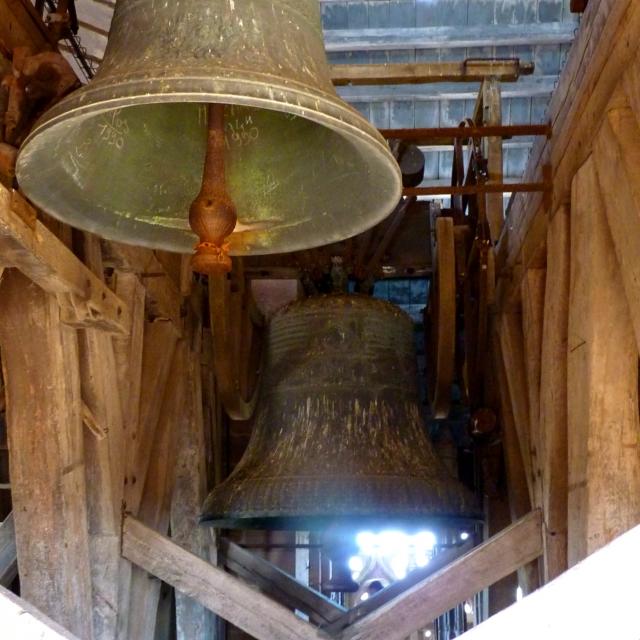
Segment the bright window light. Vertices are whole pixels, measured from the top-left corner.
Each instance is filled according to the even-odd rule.
[[[522,589],[519,585],[516,590],[516,599],[518,602],[522,600],[524,595]]]
[[[360,554],[352,558],[354,564],[349,564],[351,571],[355,573],[363,570],[366,557],[384,560],[397,580],[404,578],[410,570],[425,567],[431,560],[437,539],[433,532],[425,530],[412,534],[408,534],[399,530],[384,530],[377,533],[369,531],[364,531],[357,534],[356,539]]]
[[[348,565],[350,570],[354,573],[360,573],[364,567],[364,563],[363,559],[359,556],[354,556],[349,559]]]

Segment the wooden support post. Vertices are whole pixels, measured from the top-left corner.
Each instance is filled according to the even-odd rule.
[[[500,416],[502,431],[502,441],[504,456],[507,486],[507,491],[512,523],[525,516],[531,509],[531,501],[528,482],[522,456],[513,408],[509,391],[507,376],[499,340],[496,335],[494,342],[495,375],[498,386],[497,392],[500,404]],[[540,582],[537,562],[533,562],[518,569],[518,582],[525,593],[530,593],[538,588]]]
[[[522,284],[522,313],[524,344],[524,354],[528,394],[529,416],[529,438],[531,457],[531,469],[534,492],[534,498],[533,506],[537,508],[542,506],[540,447],[540,428],[539,424],[540,406],[540,386],[543,328],[546,269],[530,269],[525,272]]]
[[[18,574],[17,561],[17,554],[13,514],[11,513],[4,521],[0,523],[0,586],[8,588],[12,583]]]
[[[93,329],[87,329],[79,332],[80,367],[82,396],[90,413],[100,425],[105,425],[107,431],[104,438],[98,439],[89,431],[85,432],[85,447],[89,528],[89,538],[93,591],[93,627],[95,640],[112,640],[116,635],[118,611],[118,595],[119,573],[121,562],[120,551],[121,516],[124,482],[125,458],[124,427],[117,367],[112,337],[104,332]],[[103,265],[99,238],[85,233],[84,253],[86,265],[99,279],[103,281]]]
[[[535,559],[542,553],[541,514],[537,511],[532,513],[446,567],[346,629],[342,637],[346,640],[402,640],[416,630],[429,624],[438,616],[460,603],[472,597],[478,592],[515,571],[521,566]]]
[[[638,348],[640,350],[640,261],[637,256],[640,239],[640,149],[640,127],[636,116],[629,107],[610,109],[596,138],[594,156],[600,188],[606,215],[630,311]]]
[[[481,89],[483,96],[482,102],[483,108],[483,120],[482,124],[492,126],[502,125],[502,100],[500,82],[495,78],[489,78],[483,82]],[[502,193],[487,193],[486,198],[486,211],[492,242],[497,243],[501,233],[504,222],[504,202]],[[488,137],[486,141],[485,156],[488,161],[489,183],[503,183],[503,154],[501,137]]]
[[[136,274],[115,271],[115,292],[127,305],[130,310],[131,326],[126,336],[114,338],[113,345],[117,371],[117,383],[119,387],[123,417],[123,435],[125,452],[132,452],[136,450],[140,410],[145,319],[145,291]],[[116,636],[118,640],[128,640],[130,589],[132,569],[131,565],[126,559],[121,559],[118,584],[117,623]],[[129,456],[123,455],[123,462],[126,466]]]
[[[39,611],[29,603],[0,586],[0,621],[3,637],[8,639],[23,640],[80,640],[77,637]]]
[[[92,639],[92,591],[89,556],[81,395],[76,331],[62,323],[57,300],[16,271],[12,271],[3,279],[0,294],[0,333],[7,398],[7,416],[13,502],[22,594],[30,602],[83,639]]]
[[[568,346],[568,441],[569,463],[568,526],[568,562],[572,566],[640,521],[640,423],[638,413],[638,352],[622,278],[607,223],[604,201],[600,192],[593,159],[589,159],[574,177],[572,198],[571,275]]]
[[[460,636],[460,640],[511,640],[516,637],[520,640],[565,640],[577,638],[614,638],[618,640],[635,640],[640,637],[640,619],[635,615],[620,615],[623,611],[632,612],[637,609],[637,579],[640,572],[640,526],[623,535],[532,595],[525,598],[519,603]]]
[[[326,638],[324,634],[298,617],[292,612],[220,569],[195,556],[132,517],[126,517],[123,534],[123,555],[132,562],[181,591],[188,594],[209,609],[259,640],[319,640]]]
[[[202,345],[202,322],[193,312],[188,317],[187,335],[189,339],[185,369],[186,399],[177,425],[178,437],[176,475],[171,508],[171,537],[175,542],[195,555],[208,560],[211,554],[210,546],[214,541],[211,529],[205,529],[199,526],[200,511],[207,494],[208,484],[207,480],[205,432],[204,428],[201,359]],[[204,640],[213,637],[213,616],[200,604],[185,594],[176,592],[175,596],[177,640]],[[196,297],[194,303],[201,309],[202,297]]]
[[[187,343],[182,339],[176,346],[170,371],[169,381],[165,388],[163,400],[157,398],[156,402],[161,408],[157,428],[150,441],[146,443],[150,450],[150,459],[147,473],[143,477],[144,489],[137,514],[140,521],[162,534],[166,534],[169,530],[172,492],[174,487],[178,434],[188,427],[188,412],[185,412],[185,401],[187,389]],[[129,626],[129,638],[152,638],[155,630],[160,592],[160,581],[150,578],[145,570],[134,566],[131,583]]]
[[[531,503],[535,504],[535,494],[530,442],[529,406],[524,349],[524,339],[521,314],[509,312],[502,315],[498,320],[498,336],[512,412],[514,417],[515,425]]]
[[[155,321],[145,325],[139,413],[139,423],[127,434],[130,441],[128,467],[125,483],[125,509],[133,514],[137,514],[140,507],[147,474],[152,455],[152,449],[156,434],[156,430],[162,415],[162,400],[170,377],[171,365],[177,341],[175,330],[170,321]]]
[[[570,213],[567,207],[561,207],[550,221],[547,242],[548,246],[540,384],[540,460],[542,472],[542,503],[544,518],[544,578],[547,583],[567,569],[567,472],[568,466],[567,447],[567,343],[569,300],[570,260]]]

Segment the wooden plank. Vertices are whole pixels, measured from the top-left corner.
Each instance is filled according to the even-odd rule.
[[[345,630],[344,640],[402,640],[414,631],[431,623],[434,619],[493,583],[512,573],[519,567],[535,559],[542,553],[541,516],[540,511],[535,511],[440,571]]]
[[[41,222],[34,220],[32,227],[16,211],[17,203],[21,202],[20,195],[0,186],[0,253],[4,265],[15,267],[46,291],[57,296],[65,312],[64,321],[71,325],[79,327],[92,327],[114,333],[125,333],[128,325],[128,310],[122,301],[97,277],[52,233]],[[23,206],[29,206],[22,200]]]
[[[567,569],[567,475],[568,471],[567,432],[567,342],[569,303],[570,259],[570,213],[567,207],[563,207],[555,215],[549,224],[542,349],[540,376],[540,457],[542,477],[545,552],[543,565],[545,582],[551,581]]]
[[[265,559],[260,557],[223,537],[219,543],[219,561],[234,574],[255,585],[264,593],[290,609],[301,611],[309,616],[311,622],[319,626],[335,621],[348,611],[321,594],[307,587],[287,573]]]
[[[522,461],[524,467],[531,504],[534,504],[535,494],[530,441],[529,406],[524,349],[524,339],[521,314],[517,313],[504,313],[498,320],[498,333],[500,344],[500,352],[502,357],[511,407],[512,408]]]
[[[188,427],[188,416],[185,407],[187,388],[187,344],[185,340],[180,340],[175,349],[169,378],[172,382],[166,385],[163,400],[159,402],[161,409],[157,427],[150,443],[150,461],[144,482],[144,489],[137,517],[146,525],[163,534],[167,534],[170,523],[171,501],[175,480],[178,434]],[[129,628],[129,638],[152,638],[155,631],[161,587],[159,580],[151,579],[145,570],[134,566],[131,581]]]
[[[334,86],[355,85],[404,84],[421,84],[433,82],[468,82],[479,81],[490,76],[506,82],[515,81],[522,75],[529,75],[532,70],[532,66],[522,65],[518,59],[490,60],[492,59],[474,61],[413,63],[373,64],[359,64],[353,65],[345,64],[331,65],[330,70]]]
[[[60,310],[55,298],[14,270],[4,277],[0,294],[0,334],[7,399],[7,418],[13,503],[22,595],[40,609],[73,632],[85,639],[92,639],[92,590],[90,574],[81,398],[76,331],[61,322]]]
[[[79,638],[71,633],[39,611],[32,605],[4,588],[0,585],[0,623],[4,637],[8,639],[31,640],[79,640]]]
[[[640,161],[640,128],[636,117],[631,109],[627,106],[609,110],[596,138],[594,156],[598,179],[606,215],[629,306],[637,344],[640,350],[640,260],[638,260],[638,243],[640,239]]]
[[[15,534],[15,526],[12,512],[4,521],[0,523],[0,586],[9,588],[18,574],[17,559],[17,552]]]
[[[126,517],[123,531],[123,555],[138,566],[192,597],[212,611],[259,640],[318,640],[326,637],[322,632],[300,619],[292,612],[261,594],[239,580],[190,553],[132,517]]]
[[[525,274],[522,285],[522,314],[524,345],[524,352],[529,410],[529,436],[534,494],[534,507],[542,507],[542,491],[540,449],[540,387],[543,330],[546,275],[546,269],[528,269]]]
[[[569,308],[568,354],[568,455],[569,462],[568,517],[568,562],[571,567],[585,557],[640,521],[640,421],[638,413],[638,352],[622,279],[607,222],[604,203],[598,185],[594,163],[591,158],[578,172],[573,184],[571,250],[571,284]]]
[[[640,636],[640,620],[636,614],[620,615],[621,611],[635,612],[637,605],[637,577],[640,572],[640,527],[636,527],[618,538],[532,595],[460,636],[461,640],[511,640],[516,637],[520,640],[564,640],[576,638],[614,638],[618,640],[637,640]]]

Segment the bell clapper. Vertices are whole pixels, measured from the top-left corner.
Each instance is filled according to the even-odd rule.
[[[224,104],[213,103],[208,105],[208,139],[202,186],[200,192],[190,207],[189,221],[192,229],[200,238],[192,259],[192,269],[196,272],[211,275],[231,272],[232,264],[225,241],[234,231],[237,221],[236,208],[227,191],[225,176]]]

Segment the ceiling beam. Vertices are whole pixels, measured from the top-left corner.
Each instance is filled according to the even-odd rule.
[[[471,59],[455,62],[394,63],[390,64],[336,64],[331,66],[332,82],[336,86],[391,84],[416,84],[442,82],[466,82],[481,81],[488,76],[495,77],[502,82],[513,82],[523,75],[531,75],[535,68],[533,63],[521,63],[518,58],[512,59],[495,59],[477,60]]]
[[[640,635],[640,618],[637,614],[637,577],[640,573],[640,527],[635,527],[563,574],[552,582],[461,636],[460,640],[510,640],[516,637],[520,640],[566,640],[570,638],[614,638],[618,640],[636,640]]]
[[[416,630],[429,624],[440,615],[523,566],[542,554],[542,523],[540,511],[536,510],[470,552],[349,627],[344,632],[342,638],[346,640],[404,640]]]
[[[418,101],[441,100],[476,100],[478,93],[480,80],[474,83],[447,83],[412,85],[343,86],[337,88],[339,95],[344,99],[350,102],[378,102],[414,100]],[[551,95],[557,82],[557,75],[540,75],[527,77],[515,83],[503,85],[502,98],[542,97]]]
[[[554,45],[573,42],[576,25],[572,22],[555,22],[551,23],[539,23],[504,25],[465,25],[406,28],[346,29],[324,30],[326,52],[393,50],[474,48],[481,47]]]

